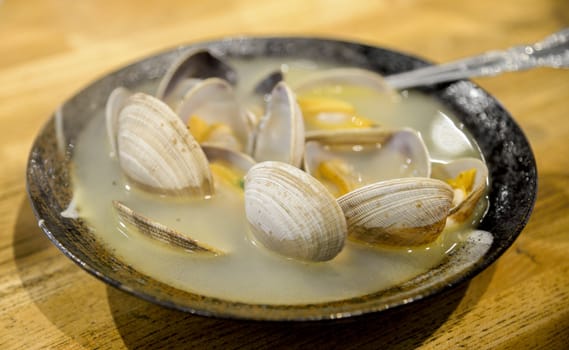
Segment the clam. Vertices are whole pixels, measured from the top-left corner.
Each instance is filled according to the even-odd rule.
[[[304,169],[327,185],[329,190],[337,196],[344,194],[359,187],[379,181],[396,178],[409,177],[429,177],[431,170],[430,159],[426,146],[417,132],[410,129],[391,130],[382,128],[350,129],[334,131],[322,131],[307,135],[306,140],[304,159]]]
[[[339,205],[330,193],[313,177],[301,170],[287,163],[269,161],[259,163],[252,167],[247,174],[245,180],[245,206],[246,216],[251,228],[254,237],[267,248],[284,256],[309,261],[324,261],[329,260],[336,256],[343,248],[346,236],[346,221]]]
[[[178,116],[163,102],[149,95],[142,93],[136,93],[128,98],[118,117],[118,125],[116,137],[120,167],[127,178],[140,187],[157,193],[196,196],[210,196],[213,192],[212,179],[207,160],[202,150]]]
[[[387,99],[391,100],[398,96],[384,81],[380,75],[370,71],[356,68],[336,68],[308,75],[304,80],[294,86],[294,90],[297,94],[299,103],[305,119],[307,132],[312,132],[313,130],[367,128],[379,127],[378,123],[372,118],[362,115],[362,110],[380,116],[382,103],[376,102]]]
[[[116,157],[117,150],[116,141],[116,131],[118,127],[118,117],[121,110],[124,106],[127,100],[133,93],[129,90],[123,87],[117,87],[110,94],[106,104],[105,115],[106,119],[106,123],[107,135],[109,140],[109,144],[111,149],[111,157]]]
[[[116,200],[112,202],[114,210],[122,224],[129,229],[156,240],[171,246],[197,253],[202,253],[214,255],[222,255],[224,253],[217,249],[197,241],[186,235],[154,220],[137,212],[121,202]]]
[[[185,95],[190,91],[198,84],[203,80],[201,79],[190,78],[192,79],[186,79],[179,81],[169,94],[162,99],[165,103],[169,105],[174,111],[177,111],[180,105],[183,101]]]
[[[256,131],[256,135],[252,149],[252,155],[254,159],[260,162],[270,160],[279,161],[291,164],[297,167],[301,165],[304,149],[304,125],[301,112],[296,102],[294,94],[285,82],[279,82],[272,91],[266,113],[261,120]]]
[[[462,158],[446,163],[434,163],[432,167],[432,177],[446,181],[453,187],[455,195],[453,201],[453,206],[449,218],[454,222],[458,223],[463,222],[472,215],[480,199],[484,194],[486,190],[488,182],[488,168],[482,160],[475,158]]]
[[[348,238],[373,245],[412,246],[426,244],[435,240],[444,229],[446,220],[452,206],[453,190],[449,185],[439,180],[428,178],[402,178],[382,181],[359,188],[340,197],[337,200],[345,215],[348,226]]]
[[[249,143],[250,125],[247,114],[242,108],[232,87],[227,81],[217,78],[210,78],[199,82],[185,95],[177,110],[182,121],[188,124],[192,133],[201,144],[215,145],[241,151],[245,149]],[[204,130],[198,133],[198,129]]]
[[[202,148],[210,164],[219,161],[226,162],[231,164],[245,173],[256,163],[255,160],[246,154],[221,147],[211,146],[206,145],[202,147]]]
[[[157,88],[156,97],[165,101],[170,104],[174,100],[173,96],[183,96],[188,85],[193,85],[197,81],[213,77],[217,77],[226,80],[231,84],[235,85],[237,81],[237,74],[233,68],[225,62],[217,57],[207,50],[201,49],[196,50],[191,50],[180,56],[169,68],[161,80]],[[180,87],[187,86],[180,91]]]

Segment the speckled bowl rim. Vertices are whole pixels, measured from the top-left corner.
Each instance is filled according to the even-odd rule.
[[[493,233],[494,239],[490,247],[481,259],[459,274],[445,275],[444,265],[399,286],[354,298],[330,302],[292,305],[250,304],[219,299],[182,291],[155,280],[137,271],[112,254],[112,250],[96,240],[82,220],[64,218],[60,214],[68,205],[72,195],[72,188],[69,175],[69,164],[77,134],[92,116],[88,114],[105,101],[112,88],[119,85],[127,86],[135,84],[142,79],[158,79],[174,58],[190,48],[205,47],[221,55],[254,57],[258,55],[317,58],[367,68],[386,75],[426,65],[428,61],[396,51],[360,43],[330,38],[300,37],[234,37],[185,45],[158,53],[123,67],[97,80],[80,91],[61,106],[38,134],[30,152],[27,169],[27,192],[40,227],[57,248],[86,271],[112,286],[148,301],[177,310],[208,316],[256,320],[296,321],[337,319],[390,309],[440,293],[472,278],[498,259],[514,241],[525,226],[534,206],[537,189],[537,168],[529,143],[519,126],[497,100],[470,81],[460,81],[421,88],[422,92],[431,95],[453,111],[476,140],[489,165],[491,180],[489,211],[479,227]],[[57,144],[57,134],[65,135],[65,145]]]

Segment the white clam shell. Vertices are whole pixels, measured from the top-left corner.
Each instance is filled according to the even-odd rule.
[[[248,172],[245,179],[245,210],[252,232],[256,239],[269,249],[285,256],[308,261],[324,261],[332,259],[340,252],[344,245],[347,229],[345,219],[341,209],[335,200],[319,182],[308,174],[293,166],[285,163],[268,161],[256,164]]]
[[[121,168],[126,176],[133,182],[141,187],[160,193],[169,194],[199,196],[208,196],[213,194],[213,188],[212,179],[207,160],[202,150],[178,116],[163,102],[149,95],[142,93],[136,93],[130,97],[119,114],[117,136],[118,156]]]
[[[488,169],[486,165],[482,160],[475,158],[462,158],[446,163],[434,163],[432,167],[432,177],[443,180],[454,179],[462,172],[474,168],[476,172],[472,189],[469,193],[465,195],[461,193],[455,197],[450,217],[454,222],[463,222],[472,215],[479,201],[486,191],[488,184]],[[454,190],[456,191],[463,192],[459,190]]]
[[[365,186],[348,193],[338,198],[338,202],[344,212],[348,225],[349,238],[355,240],[371,244],[405,246],[411,246],[425,244],[435,240],[444,228],[446,219],[452,205],[453,191],[450,186],[439,180],[428,178],[404,178],[384,181]]]
[[[292,91],[285,82],[279,82],[271,92],[271,97],[266,113],[261,120],[258,126],[252,153],[253,158],[260,162],[272,160],[284,162],[299,167],[301,164],[304,151],[304,142],[305,138],[304,125],[302,114]]]

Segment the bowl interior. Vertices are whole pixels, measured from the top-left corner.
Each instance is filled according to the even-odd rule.
[[[394,51],[351,42],[313,38],[235,38],[189,45],[155,55],[118,70],[96,81],[78,93],[61,106],[39,134],[30,153],[27,171],[28,193],[40,226],[53,243],[66,255],[87,271],[111,285],[145,299],[167,307],[199,314],[235,318],[267,320],[313,320],[346,317],[390,308],[440,292],[472,277],[496,260],[513,242],[527,222],[535,201],[537,174],[535,161],[527,139],[507,111],[490,95],[469,81],[462,81],[423,88],[421,90],[439,100],[456,115],[477,142],[488,164],[491,180],[489,195],[489,210],[479,228],[492,233],[492,238],[482,235],[474,237],[452,254],[439,266],[397,287],[350,299],[314,304],[290,305],[250,304],[218,299],[186,292],[169,286],[139,272],[123,262],[91,234],[82,220],[66,218],[61,215],[71,201],[73,188],[70,181],[70,161],[76,139],[87,123],[105,103],[111,91],[117,86],[134,87],[143,82],[156,82],[175,58],[190,48],[206,47],[218,54],[243,58],[272,57],[304,58],[369,69],[387,75],[428,64],[423,60]]]

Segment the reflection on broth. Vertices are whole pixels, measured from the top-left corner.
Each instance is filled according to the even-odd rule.
[[[189,292],[241,302],[281,304],[312,303],[349,298],[392,287],[427,271],[438,264],[458,244],[468,238],[484,213],[486,205],[482,191],[473,203],[470,193],[488,178],[474,177],[455,169],[461,158],[483,158],[474,142],[455,121],[451,113],[433,99],[415,92],[407,92],[401,95],[381,94],[365,86],[343,85],[294,90],[308,75],[335,67],[304,61],[266,59],[250,60],[230,59],[229,63],[237,73],[236,98],[252,112],[242,114],[234,109],[232,118],[245,118],[239,122],[226,122],[220,117],[226,107],[235,108],[235,101],[208,105],[192,90],[204,81],[186,80],[184,86],[161,88],[165,101],[193,92],[192,103],[172,101],[173,108],[184,113],[180,121],[184,128],[188,125],[206,152],[209,175],[197,179],[187,174],[193,169],[180,166],[188,177],[179,179],[176,185],[164,191],[155,191],[154,174],[125,175],[122,151],[127,149],[125,138],[109,143],[103,108],[84,130],[75,146],[73,163],[74,203],[96,237],[106,244],[119,257],[134,268],[160,281]],[[249,180],[242,177],[252,165],[244,158],[227,162],[219,160],[220,147],[249,151],[276,139],[287,149],[297,148],[293,135],[301,136],[310,140],[306,149],[324,145],[325,152],[311,158],[304,153],[304,168],[330,189],[329,197],[338,197],[382,180],[410,176],[429,177],[433,167],[433,177],[440,179],[442,191],[467,198],[474,211],[467,212],[450,198],[446,211],[454,216],[442,233],[418,245],[403,241],[396,244],[372,244],[375,240],[363,243],[359,233],[355,239],[348,238],[338,252],[319,263],[293,258],[265,248],[269,245],[252,230],[245,214],[244,190]],[[279,120],[276,125],[288,125],[289,130],[258,138],[259,143],[250,135],[257,135],[264,111],[263,98],[250,93],[261,81],[264,88],[268,83],[262,78],[279,70],[283,71],[286,82],[297,95],[301,112],[311,118],[301,126]],[[120,203],[143,217],[148,217],[220,253],[206,255],[163,243],[142,234],[117,216],[113,203]],[[347,146],[330,145],[322,140],[339,129],[353,130],[360,137]],[[369,128],[403,131],[405,142],[391,134],[368,142],[364,135]],[[408,133],[416,144],[427,147],[428,153],[416,155],[406,154],[411,147],[388,143],[407,142]],[[214,190],[188,191],[198,196],[172,196],[178,189],[201,185],[207,182]],[[288,97],[272,97],[271,114],[300,112],[276,103],[279,99],[286,102]],[[206,87],[228,93],[230,85],[222,83]],[[169,146],[181,149],[183,135]],[[395,168],[381,169],[384,162],[399,164]],[[144,85],[138,90],[153,91],[157,86]],[[331,154],[334,149],[341,149],[341,158]],[[404,153],[376,153],[394,149]],[[294,153],[282,159],[300,159]],[[373,228],[385,235],[385,228]],[[347,219],[348,231],[353,220]],[[126,139],[138,137],[127,133]],[[120,120],[114,129],[121,130]],[[224,130],[224,123],[233,126]],[[307,206],[313,197],[306,197]],[[438,180],[428,180],[438,186]],[[356,154],[350,158],[349,149]],[[148,147],[156,147],[151,140]],[[120,101],[119,107],[129,102]]]

